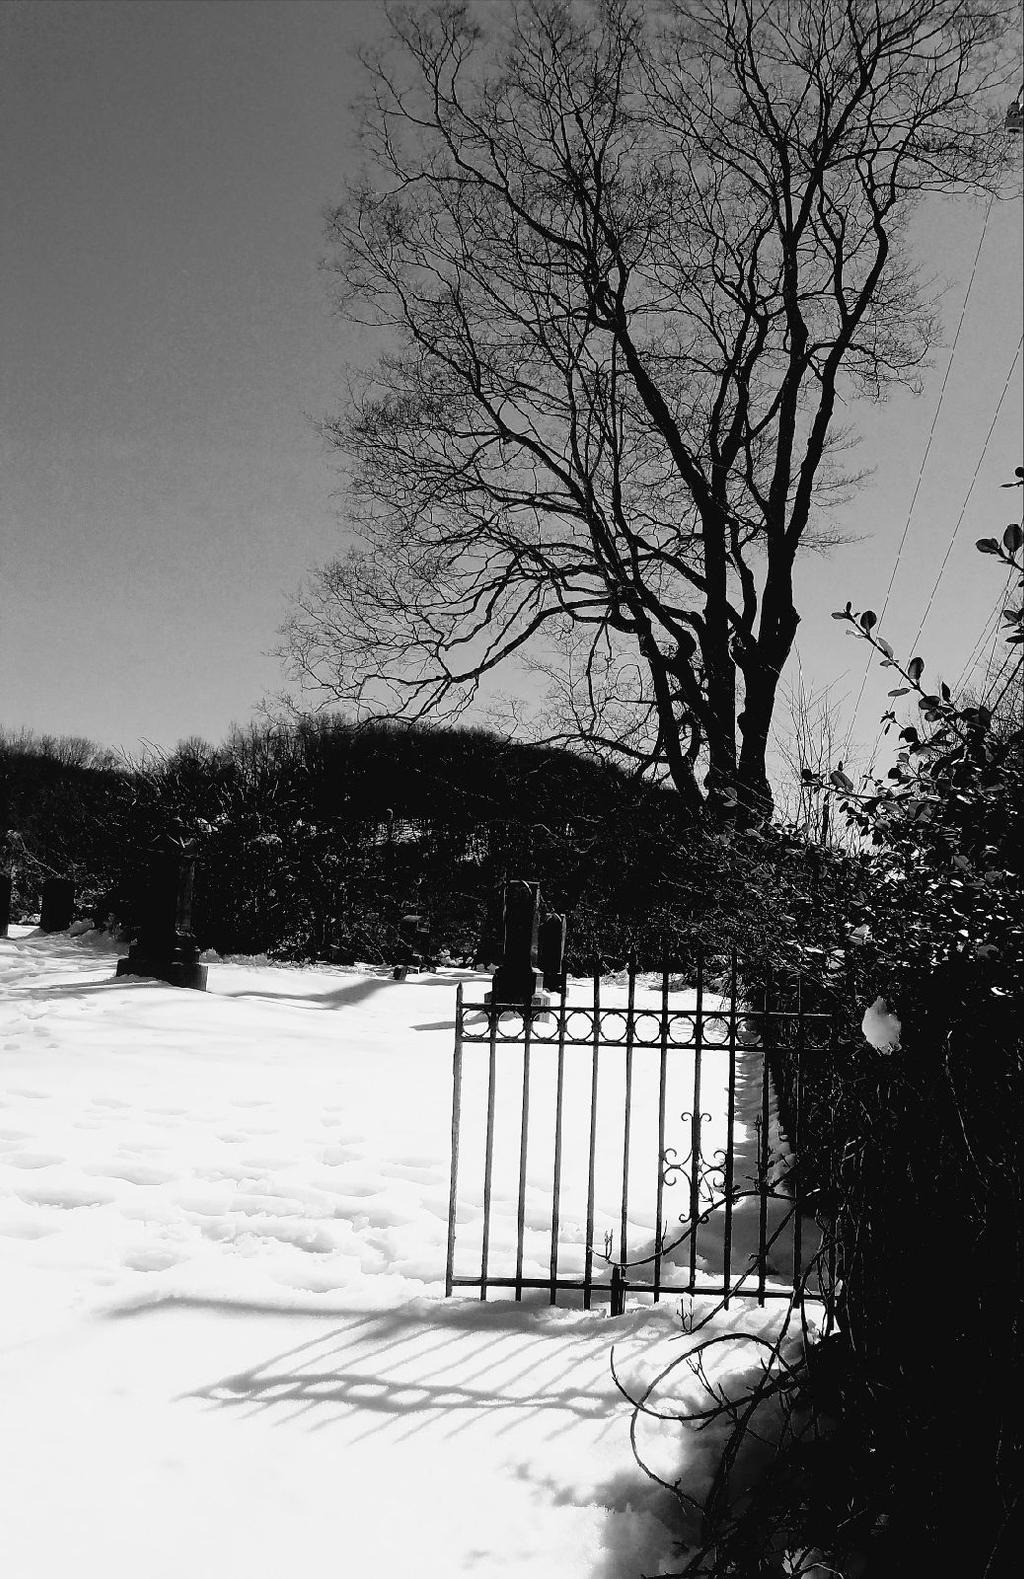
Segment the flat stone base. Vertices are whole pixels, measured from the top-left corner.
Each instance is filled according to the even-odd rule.
[[[176,987],[205,991],[207,987],[208,967],[198,962],[133,959],[131,956],[117,960],[116,977],[135,976],[164,981]]]
[[[529,1006],[529,1019],[546,1022],[550,1017],[548,1012],[551,1004],[551,994],[541,991],[533,994]],[[492,991],[484,994],[484,1003],[500,1012],[522,1012],[525,1006],[523,1001],[513,1002],[496,1001]]]
[[[493,975],[490,992],[487,996],[487,1000],[512,1005],[521,1005],[532,1000],[538,989],[538,972],[529,967],[511,966],[503,963],[498,966]]]

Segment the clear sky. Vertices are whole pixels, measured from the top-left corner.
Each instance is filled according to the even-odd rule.
[[[319,262],[322,215],[358,159],[353,108],[361,76],[354,51],[384,28],[382,5],[369,0],[6,0],[0,6],[0,143],[3,149],[0,279],[3,486],[0,543],[0,726],[79,734],[136,753],[142,740],[166,746],[195,733],[217,741],[283,681],[271,649],[291,591],[309,566],[345,547],[331,464],[308,418],[331,408],[346,363],[360,353],[351,331],[331,314]],[[954,681],[995,604],[1001,579],[972,545],[1019,513],[1019,496],[998,491],[1023,458],[1020,361],[981,459],[1021,331],[1022,246],[1019,202],[994,206],[883,632],[899,650],[912,640],[980,459],[978,474],[919,646]],[[922,218],[917,237],[926,270],[948,279],[944,336],[924,395],[853,415],[864,437],[856,460],[876,473],[836,524],[856,541],[802,567],[800,658],[809,685],[833,683],[852,715],[867,650],[845,639],[828,613],[846,600],[880,610],[920,469],[985,216],[983,205],[935,203]],[[858,714],[857,739],[869,752],[888,679],[872,674]]]

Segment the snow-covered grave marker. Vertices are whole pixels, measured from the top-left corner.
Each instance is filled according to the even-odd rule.
[[[279,1579],[282,1574],[415,1571],[420,1578],[624,1579],[679,1567],[675,1540],[688,1538],[674,1499],[640,1473],[629,1448],[629,1415],[610,1375],[610,1344],[624,1383],[641,1389],[685,1343],[675,1301],[610,1320],[606,1313],[443,1298],[448,1194],[453,1006],[459,980],[482,996],[487,977],[448,969],[399,984],[383,969],[292,968],[261,961],[210,961],[209,991],[185,994],[155,980],[114,978],[117,947],[101,936],[48,936],[18,924],[0,945],[0,1481],[0,1570],[23,1579],[65,1579],[69,1572],[119,1579]],[[710,1481],[717,1437],[653,1418],[641,1422],[640,1442],[653,1467],[698,1494]],[[710,1331],[772,1336],[782,1313],[744,1305],[716,1317]],[[753,1344],[730,1343],[716,1381],[737,1383],[759,1360]],[[515,1201],[503,1201],[501,1237],[515,1232]]]

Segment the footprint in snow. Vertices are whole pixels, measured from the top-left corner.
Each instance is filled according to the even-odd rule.
[[[170,1182],[176,1176],[173,1172],[141,1162],[126,1161],[119,1164],[89,1166],[83,1170],[91,1175],[120,1180],[140,1186],[156,1186]]]
[[[52,1206],[64,1210],[73,1210],[109,1204],[116,1198],[114,1193],[86,1185],[62,1184],[55,1182],[51,1185],[41,1184],[36,1186],[20,1188],[16,1193],[24,1201],[35,1204]]]
[[[33,1241],[52,1235],[56,1230],[56,1224],[35,1220],[22,1219],[14,1222],[0,1223],[0,1238],[27,1241]]]
[[[236,1211],[247,1217],[266,1217],[270,1215],[294,1218],[304,1218],[307,1214],[305,1205],[282,1196],[260,1193],[246,1195],[238,1195],[231,1201],[231,1210]]]
[[[340,1183],[334,1184],[329,1184],[325,1187],[328,1193],[342,1199],[363,1199],[381,1194],[379,1185],[375,1183],[366,1185],[355,1182]]]
[[[229,1242],[237,1237],[236,1225],[233,1220],[226,1216],[203,1217],[197,1224],[203,1238],[217,1242]]]
[[[182,1256],[172,1251],[149,1246],[127,1254],[123,1259],[123,1265],[129,1269],[141,1272],[163,1271],[181,1263]]]
[[[252,1170],[244,1167],[197,1168],[193,1170],[193,1177],[198,1180],[209,1183],[236,1182],[252,1178]]]
[[[432,1166],[415,1165],[404,1163],[386,1163],[381,1165],[380,1172],[401,1181],[424,1183],[435,1183],[438,1177],[439,1169],[436,1165]]]
[[[270,1218],[250,1221],[246,1226],[248,1231],[254,1233],[261,1239],[288,1246],[308,1254],[325,1255],[334,1252],[338,1247],[338,1242],[328,1227],[320,1225]]]
[[[350,1162],[359,1160],[359,1154],[362,1148],[352,1143],[347,1143],[330,1147],[321,1152],[320,1159],[323,1164],[331,1167],[344,1165]]]

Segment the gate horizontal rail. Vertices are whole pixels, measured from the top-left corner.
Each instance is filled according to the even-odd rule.
[[[571,1001],[586,984],[565,982],[558,998],[514,1005],[468,1000],[459,985],[456,1009],[446,1293],[473,1288],[486,1300],[489,1290],[546,1291],[552,1305],[562,1293],[581,1294],[585,1310],[600,1296],[620,1312],[626,1295],[749,1297],[759,1302],[800,1295],[826,1300],[835,1281],[835,1264],[814,1267],[821,1233],[802,1208],[793,1161],[798,1151],[803,1058],[833,1045],[835,1015],[805,1009],[799,981],[793,1008],[772,1004],[770,982],[759,1005],[738,998],[738,964],[733,952],[727,976],[708,991],[703,961],[698,958],[693,986],[684,989],[667,964],[654,976],[640,976],[633,958],[621,979],[603,982],[596,969],[585,1001]],[[767,1054],[770,1024],[784,1021],[795,1046],[789,1137],[781,1131]],[[671,1227],[666,1211],[669,1192],[682,1183],[685,1203]]]

